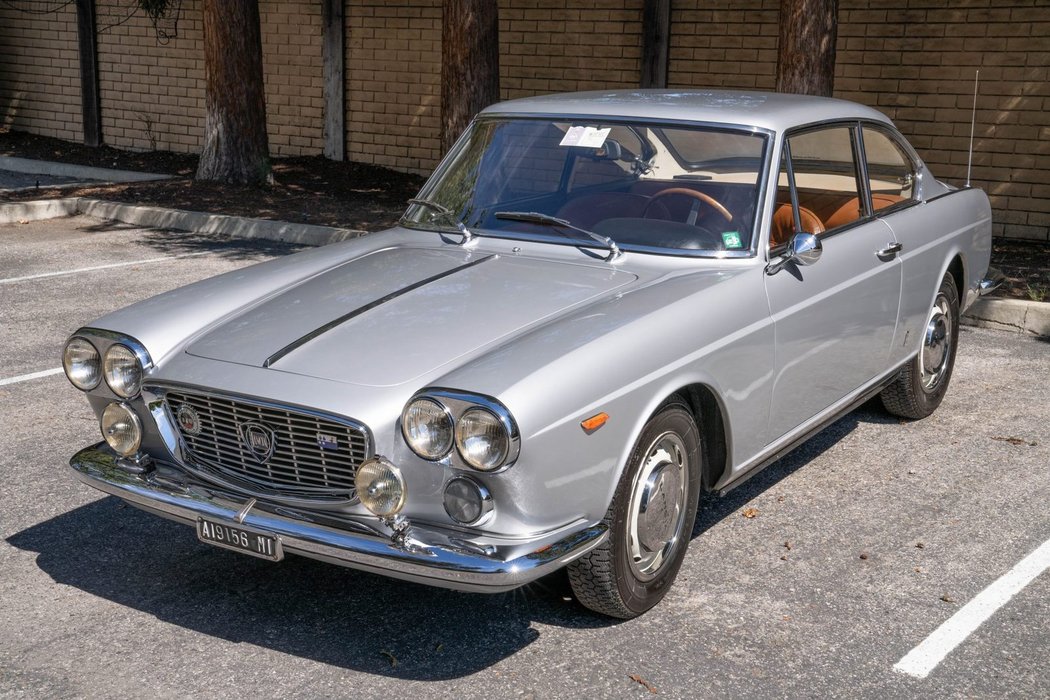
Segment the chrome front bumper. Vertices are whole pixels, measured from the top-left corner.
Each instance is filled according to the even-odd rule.
[[[526,540],[479,541],[475,538],[457,538],[453,532],[413,525],[408,542],[400,543],[383,533],[380,521],[352,523],[362,532],[353,532],[258,508],[251,509],[242,520],[236,519],[245,504],[204,484],[170,478],[170,474],[125,468],[104,442],[74,454],[69,465],[82,482],[154,514],[195,526],[199,517],[243,525],[279,536],[284,551],[406,580],[460,590],[494,593],[514,589],[560,568],[600,544],[607,535],[606,527],[580,525]]]
[[[1005,281],[1005,276],[998,270],[994,268],[989,268],[985,277],[981,279],[978,283],[977,291],[979,296],[985,296],[991,294],[1000,288]]]

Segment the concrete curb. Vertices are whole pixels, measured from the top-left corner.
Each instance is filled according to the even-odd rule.
[[[78,213],[78,198],[62,198],[24,202],[0,204],[0,224],[7,224],[48,219],[74,215]]]
[[[105,220],[114,220],[135,225],[221,235],[242,238],[255,238],[318,246],[359,237],[367,233],[363,231],[312,225],[298,224],[276,221],[125,204],[90,198],[80,198],[77,210],[81,214]]]
[[[1050,303],[1012,299],[994,298],[985,297],[976,301],[961,319],[962,324],[1045,337],[1050,337]]]
[[[5,156],[0,156],[0,170],[5,170],[23,173],[75,178],[89,180],[103,181],[108,183],[150,181],[173,178],[171,175],[85,166],[56,162]]]
[[[315,246],[321,246],[366,235],[365,231],[205,213],[126,204],[91,198],[63,198],[20,203],[0,204],[0,224],[37,220],[82,214],[96,218],[152,228],[160,228],[241,238],[273,240]]]

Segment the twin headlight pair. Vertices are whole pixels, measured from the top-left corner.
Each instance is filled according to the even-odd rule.
[[[144,369],[140,358],[131,348],[119,342],[110,345],[103,356],[87,338],[75,336],[66,345],[63,356],[63,367],[70,382],[80,390],[89,391],[97,387],[104,378],[107,385],[116,396],[126,399],[133,398],[140,393]],[[141,422],[133,410],[125,403],[112,402],[104,409],[101,419],[101,431],[107,443],[116,452],[126,457],[135,454],[141,446],[142,434]]]
[[[467,466],[480,471],[491,472],[513,463],[518,451],[517,429],[508,411],[501,405],[489,399],[449,391],[415,398],[404,409],[401,422],[404,439],[415,454],[428,461],[441,461],[454,452]]]
[[[143,373],[143,367],[136,353],[124,344],[116,343],[110,346],[103,357],[90,341],[81,337],[74,337],[67,343],[63,358],[63,364],[66,375],[74,386],[84,391],[90,391],[98,385],[103,377],[113,393],[122,398],[133,398],[139,394]]]

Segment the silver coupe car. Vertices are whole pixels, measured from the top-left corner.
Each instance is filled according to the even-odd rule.
[[[505,592],[565,566],[580,603],[607,615],[626,619],[644,613],[666,595],[684,559],[699,504],[731,489],[858,404],[878,394],[889,412],[917,420],[936,410],[948,388],[957,347],[960,312],[999,281],[989,270],[991,216],[984,192],[940,183],[885,115],[839,100],[745,92],[622,91],[553,95],[495,104],[479,115],[409,206],[398,228],[223,274],[124,308],[75,331],[64,350],[64,370],[98,415],[104,440],[70,459],[78,479],[150,512],[191,525],[205,543],[276,561],[291,553],[409,580],[471,591]]]

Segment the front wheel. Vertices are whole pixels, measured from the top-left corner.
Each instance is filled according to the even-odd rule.
[[[950,273],[946,273],[929,314],[925,328],[922,348],[916,357],[904,367],[896,381],[883,390],[881,397],[884,406],[892,414],[906,418],[919,419],[929,416],[940,404],[946,393],[953,369],[957,349],[959,318],[959,302],[958,293],[954,279]]]
[[[633,451],[605,520],[611,535],[598,547],[569,565],[568,572],[574,594],[583,605],[602,614],[624,619],[636,617],[657,604],[664,596],[676,577],[686,552],[698,505],[701,467],[701,439],[692,415],[683,403],[673,402],[662,407],[646,424]]]

